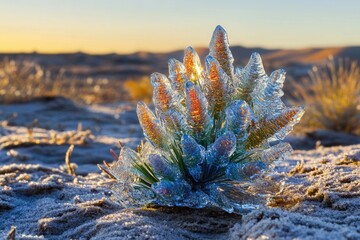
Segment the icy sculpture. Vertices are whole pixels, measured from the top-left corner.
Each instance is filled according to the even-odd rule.
[[[120,200],[124,205],[151,204],[200,208],[207,206],[215,206],[230,212],[236,212],[257,207],[262,196],[250,190],[259,178],[268,172],[269,168],[274,161],[281,159],[292,150],[290,145],[281,141],[299,121],[303,113],[302,107],[288,108],[281,100],[285,72],[281,70],[274,71],[270,76],[266,74],[259,54],[253,53],[246,67],[234,69],[233,58],[229,45],[226,31],[220,25],[215,29],[210,45],[210,52],[205,61],[205,69],[201,65],[199,57],[194,48],[188,47],[185,51],[183,63],[171,58],[169,62],[169,78],[159,73],[155,73],[150,77],[154,88],[153,99],[155,114],[143,103],[137,105],[137,114],[146,139],[136,152],[124,146],[116,163],[104,170],[119,182],[118,189]]]

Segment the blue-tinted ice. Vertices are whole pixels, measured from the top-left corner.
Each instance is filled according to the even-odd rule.
[[[255,191],[257,183],[264,180],[274,162],[281,160],[292,150],[290,145],[281,141],[301,118],[304,109],[297,107],[288,108],[281,100],[283,83],[285,79],[285,70],[275,70],[269,77],[265,72],[260,55],[254,52],[245,67],[233,67],[234,60],[230,49],[226,32],[222,27],[218,26],[215,30],[210,45],[210,52],[205,61],[205,69],[201,65],[200,58],[193,48],[189,47],[185,50],[183,62],[173,59],[169,60],[169,77],[159,73],[154,73],[151,78],[154,89],[153,99],[155,114],[143,103],[139,103],[137,111],[140,123],[144,131],[146,142],[142,144],[137,152],[127,148],[122,148],[118,161],[109,168],[109,173],[118,180],[118,190],[120,202],[126,206],[140,205],[148,203],[170,206],[185,206],[197,208],[215,206],[230,212],[239,212],[257,207],[265,196]]]

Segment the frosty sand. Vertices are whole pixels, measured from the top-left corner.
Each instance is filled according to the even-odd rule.
[[[213,209],[191,210],[181,208],[139,209],[122,209],[110,189],[113,182],[93,167],[87,168],[104,159],[111,159],[107,149],[117,146],[117,140],[105,132],[93,132],[94,138],[83,145],[76,145],[71,160],[78,165],[77,172],[86,176],[72,177],[59,169],[59,165],[63,165],[65,153],[69,145],[26,145],[1,149],[0,184],[1,188],[0,201],[0,229],[2,238],[6,237],[12,226],[17,226],[16,237],[20,239],[44,238],[48,239],[63,238],[73,238],[77,239],[113,237],[122,238],[145,238],[156,239],[170,237],[174,239],[219,239],[257,237],[283,238],[356,239],[360,237],[360,179],[359,156],[360,145],[345,147],[320,148],[309,151],[296,151],[287,159],[277,166],[274,178],[286,179],[286,186],[282,194],[268,203],[274,208],[266,207],[241,216],[223,213]],[[84,120],[89,121],[95,116],[108,129],[119,129],[121,140],[133,147],[141,140],[141,132],[136,122],[134,111],[128,110],[122,112],[118,120],[114,116],[118,114],[111,106],[100,106],[96,108],[96,113],[91,109],[80,108],[67,102],[81,112]],[[66,107],[56,113],[49,110],[48,104],[56,105],[55,101],[45,102],[39,101],[9,106],[8,110],[1,107],[3,116],[9,116],[15,108],[18,113],[18,119],[8,119],[9,127],[2,127],[2,132],[9,132],[9,128],[18,131],[32,121],[29,109],[34,109],[33,114],[39,111],[43,115],[37,115],[40,124],[57,124],[58,119],[66,118]],[[67,130],[75,130],[78,122],[68,114]],[[7,154],[11,149],[30,158],[24,159]],[[55,152],[56,154],[45,157],[41,152]],[[105,141],[104,145],[98,145],[99,141]],[[27,131],[22,136],[27,138]]]

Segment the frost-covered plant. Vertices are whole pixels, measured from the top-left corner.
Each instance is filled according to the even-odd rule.
[[[206,59],[205,71],[202,67],[198,55],[192,47],[186,48],[183,63],[174,59],[169,60],[169,78],[159,73],[152,74],[151,79],[154,88],[153,99],[155,114],[141,101],[137,107],[137,114],[146,139],[137,152],[123,146],[118,161],[104,170],[119,181],[118,190],[120,199],[125,205],[150,203],[169,206],[185,206],[197,208],[208,206],[216,206],[230,212],[256,207],[257,196],[249,190],[254,182],[265,172],[273,161],[281,158],[292,149],[288,144],[280,142],[300,119],[303,113],[303,108],[287,108],[280,99],[283,94],[282,89],[286,73],[282,70],[278,70],[267,76],[264,70],[260,56],[256,53],[252,54],[249,63],[243,68],[234,69],[232,54],[229,47],[227,35],[224,29],[219,26],[215,29],[210,45],[210,52]]]

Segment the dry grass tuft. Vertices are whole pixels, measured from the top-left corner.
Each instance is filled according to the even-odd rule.
[[[314,68],[309,74],[309,78],[305,82],[299,83],[293,81],[292,84],[294,91],[293,96],[298,104],[305,104],[305,114],[300,125],[304,127],[312,129],[318,128],[344,132],[352,134],[360,134],[360,69],[358,63],[341,59],[337,60],[330,59],[325,64]]]
[[[80,145],[84,145],[88,143],[93,141],[94,137],[90,130],[86,130],[76,131],[72,130],[60,132],[53,130],[48,130],[37,128],[30,131],[27,127],[27,129],[16,127],[8,127],[11,128],[16,128],[17,132],[7,134],[3,136],[0,136],[0,149],[7,149],[22,146],[45,145],[62,145],[67,144]]]
[[[153,87],[152,86],[149,78],[147,77],[143,77],[139,80],[127,80],[124,84],[124,88],[127,92],[132,100],[138,101],[140,100],[146,102],[150,102],[152,98]]]

